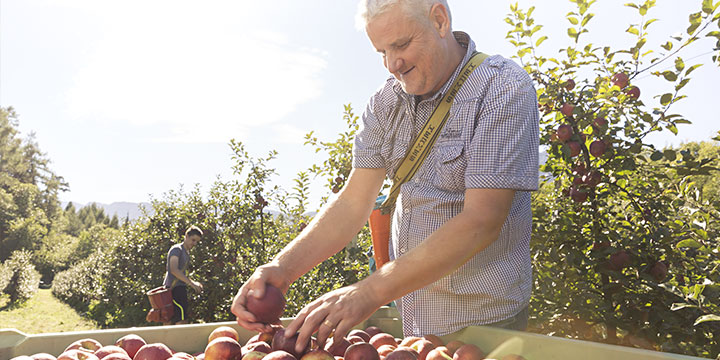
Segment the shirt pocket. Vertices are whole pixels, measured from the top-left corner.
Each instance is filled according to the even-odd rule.
[[[448,143],[438,144],[435,155],[435,165],[433,177],[433,183],[435,187],[442,190],[455,192],[465,190],[465,173],[467,162],[464,153],[464,144],[460,142],[450,142]]]

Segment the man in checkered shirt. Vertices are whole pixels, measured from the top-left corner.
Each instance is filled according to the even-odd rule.
[[[529,245],[531,229],[531,192],[538,187],[538,161],[539,123],[535,90],[528,74],[516,64],[500,56],[490,56],[471,74],[455,98],[448,120],[429,154],[413,178],[402,185],[393,214],[390,262],[360,282],[325,294],[302,309],[286,330],[287,335],[300,331],[297,343],[302,344],[316,331],[321,345],[332,331],[341,336],[385,304],[396,299],[402,316],[404,335],[445,335],[472,325],[490,325],[522,330],[526,327],[532,279]],[[244,307],[246,296],[261,296],[267,283],[286,291],[291,283],[318,264],[342,249],[365,224],[384,179],[392,177],[422,127],[475,49],[475,44],[466,33],[452,31],[449,8],[445,0],[363,0],[360,9],[368,37],[392,75],[370,99],[363,115],[363,127],[355,139],[353,169],[345,187],[334,201],[324,208],[304,231],[269,263],[258,268],[234,299],[232,310],[241,326],[258,331],[269,330],[267,325],[258,323]]]

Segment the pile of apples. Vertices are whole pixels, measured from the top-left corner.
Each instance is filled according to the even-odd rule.
[[[152,343],[148,344],[143,338],[135,334],[129,334],[120,338],[112,345],[103,345],[97,340],[90,338],[78,340],[72,343],[57,357],[47,353],[37,353],[30,356],[24,355],[13,358],[12,360],[122,360],[156,360],[161,359],[166,360],[168,359],[179,360],[183,359],[188,360],[196,359],[194,356],[183,352],[173,352],[169,347],[162,343]]]

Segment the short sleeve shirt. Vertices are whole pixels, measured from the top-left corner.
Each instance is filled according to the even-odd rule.
[[[190,259],[189,254],[181,242],[172,246],[168,252],[166,264],[166,273],[163,284],[166,288],[170,288],[178,286],[186,286],[186,284],[175,277],[170,271],[170,259],[173,255],[178,257],[178,268],[186,275],[185,269],[187,268],[188,263]],[[175,283],[173,287],[173,282]]]
[[[392,219],[390,258],[395,259],[417,246],[442,225],[463,210],[464,190],[473,188],[516,189],[509,214],[496,241],[449,275],[396,301],[402,317],[404,336],[429,334],[444,335],[472,325],[490,324],[510,318],[528,306],[531,293],[532,275],[529,245],[532,221],[530,192],[538,188],[539,117],[536,94],[532,80],[522,68],[512,61],[496,55],[489,57],[473,72],[457,94],[447,121],[429,154],[413,178],[401,186]],[[433,97],[421,101],[403,91],[400,84],[391,76],[371,98],[362,116],[361,129],[355,139],[353,150],[353,168],[384,168],[388,177],[392,178],[409,148],[433,110],[475,50],[475,44],[466,33],[454,32],[455,37],[467,50],[465,57],[445,86]]]

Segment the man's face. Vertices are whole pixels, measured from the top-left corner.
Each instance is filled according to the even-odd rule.
[[[421,22],[409,15],[405,14],[400,5],[396,5],[387,11],[375,17],[367,24],[366,31],[370,40],[377,52],[382,55],[384,65],[388,70],[401,84],[404,91],[409,94],[418,95],[424,98],[431,96],[444,85],[443,76],[446,72],[442,68],[439,33],[431,25]]]
[[[201,239],[201,237],[197,235],[192,235],[190,236],[186,236],[184,243],[185,246],[187,250],[189,250],[193,248]]]

